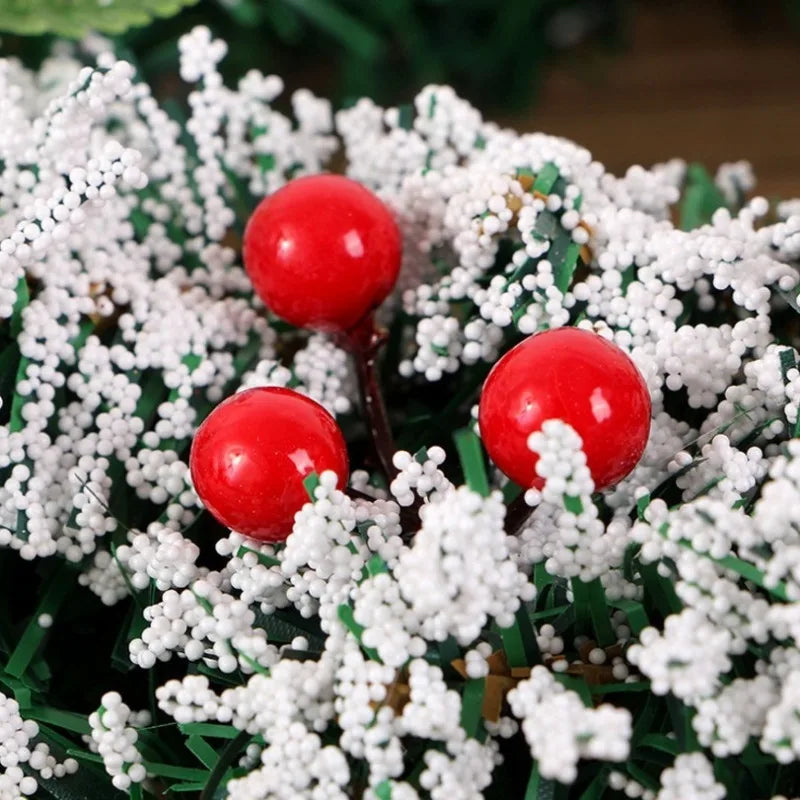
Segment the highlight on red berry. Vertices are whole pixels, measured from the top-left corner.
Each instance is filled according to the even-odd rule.
[[[303,481],[312,472],[334,471],[338,477],[338,487],[343,488],[348,478],[348,455],[343,435],[333,417],[320,405],[308,397],[292,390],[278,387],[262,387],[243,391],[229,398],[217,406],[197,430],[191,447],[190,468],[194,486],[205,507],[224,525],[247,536],[264,541],[282,541],[291,533],[294,516],[309,499]]]
[[[535,334],[511,349],[493,367],[483,386],[479,407],[479,426],[487,452],[500,470],[523,488],[541,488],[543,481],[536,473],[537,454],[528,449],[528,437],[548,419],[557,418],[570,425],[581,437],[589,468],[597,490],[616,484],[633,469],[641,457],[649,435],[651,407],[650,398],[644,379],[632,361],[620,348],[597,334],[572,327],[566,327]]]
[[[342,333],[350,330],[375,309],[391,292],[399,273],[402,249],[400,232],[390,211],[379,198],[359,183],[339,175],[323,174],[295,179],[260,202],[247,225],[244,236],[244,264],[257,293],[275,314],[294,325],[330,333]]]

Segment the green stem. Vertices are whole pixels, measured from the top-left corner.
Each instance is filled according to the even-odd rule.
[[[236,757],[249,741],[253,737],[246,731],[241,731],[225,748],[216,764],[212,770],[201,794],[198,800],[212,800],[216,790],[228,769],[231,765]]]

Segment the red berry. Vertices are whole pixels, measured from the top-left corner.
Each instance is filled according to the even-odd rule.
[[[399,271],[401,255],[401,236],[390,211],[377,197],[360,184],[344,177],[324,174],[295,179],[262,201],[249,220],[244,237],[244,262],[256,291],[273,312],[294,325],[332,333],[350,330],[383,301],[393,288]]]
[[[615,345],[596,334],[575,328],[566,327],[540,333],[528,338],[510,350],[493,367],[483,387],[479,408],[479,423],[482,437],[490,457],[502,471],[520,486],[541,488],[543,481],[534,471],[538,456],[527,447],[528,436],[549,419],[558,418],[570,425],[581,436],[588,465],[597,488],[602,489],[619,481],[631,471],[643,453],[649,434],[651,405],[648,391],[642,376],[628,356]]]
[[[339,427],[329,413],[315,401],[290,389],[267,387],[247,390],[234,395],[217,406],[196,431],[190,454],[190,468],[195,489],[206,507],[220,522],[236,531],[264,541],[283,541],[291,532],[294,515],[309,499],[302,480],[311,473],[332,470],[338,475],[340,488],[345,484],[348,473],[348,459],[345,441]]]

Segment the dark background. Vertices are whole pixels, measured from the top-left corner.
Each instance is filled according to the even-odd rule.
[[[622,172],[633,163],[649,164],[676,156],[705,163],[712,172],[721,161],[749,159],[756,169],[759,191],[771,196],[800,196],[800,0],[202,0],[176,15],[116,36],[120,50],[134,60],[160,97],[180,97],[185,90],[176,75],[176,39],[196,24],[205,24],[231,44],[222,70],[229,81],[253,67],[284,76],[288,91],[305,85],[342,106],[365,94],[384,104],[405,104],[428,82],[450,83],[489,117],[518,128],[564,135],[591,149],[612,171]],[[0,31],[0,54],[15,54],[33,64],[50,50],[53,36],[10,36]]]
[[[725,0],[674,0],[666,2],[637,2],[625,20],[626,33],[619,49],[600,48],[590,42],[561,55],[542,75],[538,103],[524,112],[500,116],[524,129],[534,128],[576,139],[615,172],[624,171],[631,163],[649,164],[675,156],[702,162],[714,169],[721,162],[746,158],[753,163],[760,193],[787,197],[800,195],[800,34],[792,8],[781,2],[730,3]]]
[[[800,0],[327,0],[327,4],[361,27],[349,28],[342,20],[314,17],[315,0],[243,0],[238,17],[222,14],[217,0],[204,0],[175,17],[128,35],[146,70],[167,95],[176,88],[163,68],[172,56],[174,39],[196,22],[206,23],[232,44],[225,66],[229,79],[253,66],[283,75],[289,90],[305,85],[343,105],[364,93],[385,104],[407,103],[427,81],[450,83],[489,117],[522,130],[536,130],[566,136],[587,147],[615,173],[635,163],[649,165],[675,156],[704,163],[713,172],[722,161],[748,159],[755,166],[759,193],[785,197],[800,195]]]

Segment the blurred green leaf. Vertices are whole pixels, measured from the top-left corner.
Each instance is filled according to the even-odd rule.
[[[155,17],[166,17],[178,13],[182,7],[196,3],[198,0],[3,0],[0,4],[0,30],[26,35],[36,35],[51,33],[67,37],[80,38],[91,30],[107,33],[121,33],[131,27],[149,24]]]
[[[330,0],[284,0],[284,2],[306,17],[319,28],[337,39],[358,57],[368,61],[374,60],[382,51],[383,43],[380,36],[373,30],[362,22],[359,17],[346,11]]]
[[[682,230],[691,230],[709,222],[715,211],[725,205],[724,197],[705,168],[701,164],[694,163],[689,165],[687,171],[685,191],[680,206],[680,226]]]

